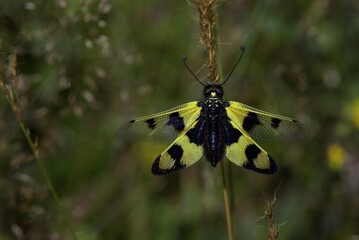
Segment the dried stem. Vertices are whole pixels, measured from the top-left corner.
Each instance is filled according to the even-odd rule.
[[[194,3],[197,8],[199,12],[199,18],[200,32],[201,42],[205,47],[208,53],[208,69],[209,67],[208,79],[213,82],[219,82],[219,75],[217,70],[216,47],[214,28],[216,21],[216,15],[213,9],[217,2],[217,0],[195,0]]]
[[[19,81],[17,73],[17,61],[16,52],[11,56],[8,69],[10,70],[10,74],[9,81],[6,82],[5,83],[1,75],[0,78],[0,87],[5,96],[6,99],[14,113],[17,122],[28,143],[35,158],[38,166],[43,176],[54,199],[59,212],[63,213],[65,220],[65,222],[73,239],[77,239],[74,230],[73,230],[68,217],[64,212],[61,206],[60,200],[48,174],[46,168],[42,162],[39,155],[39,149],[38,142],[36,138],[34,139],[31,137],[29,129],[27,129],[22,118],[21,113],[21,109],[19,101],[19,96],[18,92],[19,86]]]
[[[279,227],[276,226],[273,215],[273,211],[276,204],[276,199],[277,201],[276,194],[278,190],[278,188],[276,192],[275,192],[273,197],[272,200],[267,200],[266,203],[264,213],[267,219],[268,225],[269,234],[268,239],[270,240],[276,240],[279,234]]]

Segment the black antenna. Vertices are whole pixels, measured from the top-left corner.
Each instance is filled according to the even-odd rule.
[[[183,55],[182,58],[182,60],[185,66],[189,71],[192,75],[201,85],[206,86],[206,85],[201,82],[196,76],[193,72],[188,66],[186,63],[187,57],[188,56]]]
[[[229,79],[233,72],[236,67],[240,61],[244,53],[245,49],[245,48],[242,44],[240,47],[241,51],[242,51],[240,56],[232,69],[229,74],[225,81],[222,83],[221,84],[221,85],[225,84],[225,82]]]

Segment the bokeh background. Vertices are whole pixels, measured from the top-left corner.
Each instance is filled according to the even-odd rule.
[[[198,84],[183,66],[181,56],[185,53],[188,57],[188,63],[201,79],[207,75],[206,54],[199,40],[198,14],[190,1],[144,0],[83,0],[25,1],[1,0],[0,5],[0,33],[1,77],[5,79],[10,55],[16,51],[18,59],[19,95],[23,119],[30,131],[39,141],[40,156],[59,196],[63,209],[59,211],[30,149],[2,92],[0,94],[0,239],[72,239],[63,217],[67,214],[78,239],[227,239],[223,201],[221,171],[219,167],[213,168],[204,160],[184,171],[161,177],[150,175],[151,163],[167,144],[126,142],[116,136],[120,125],[135,117],[161,111],[189,101],[201,99],[202,86]],[[233,183],[233,220],[236,239],[267,239],[268,231],[264,213],[265,199],[271,199],[278,186],[277,203],[274,211],[276,224],[281,225],[279,239],[359,239],[359,2],[355,0],[266,1],[231,0],[218,3],[220,60],[224,73],[228,73],[239,55],[241,43],[246,46],[245,56],[225,87],[225,99],[239,101],[264,110],[301,119],[308,125],[311,134],[307,139],[279,142],[259,142],[277,161],[279,172],[272,176],[261,175],[236,167],[231,168]]]

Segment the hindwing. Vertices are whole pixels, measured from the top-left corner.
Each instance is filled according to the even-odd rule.
[[[232,162],[237,165],[245,168],[251,170],[261,173],[268,174],[274,174],[277,170],[276,164],[270,155],[262,148],[248,135],[238,127],[232,119],[228,118],[222,120],[222,125],[224,134],[226,149],[226,155],[228,159]]]
[[[238,102],[228,101],[226,104],[226,113],[228,116],[239,129],[254,138],[264,140],[296,139],[301,138],[307,135],[308,133],[307,129],[300,123],[296,120],[291,118],[263,111]]]
[[[162,142],[172,141],[193,124],[200,114],[201,108],[196,100],[159,113],[150,115],[132,120],[118,130],[118,134],[121,138],[134,141],[138,140],[143,141],[164,141]]]
[[[151,172],[155,175],[162,175],[183,169],[190,166],[199,160],[203,154],[203,148],[201,144],[193,140],[193,135],[188,133],[192,130],[197,129],[195,125],[198,125],[198,120],[191,124],[173,143],[156,158],[152,166]]]

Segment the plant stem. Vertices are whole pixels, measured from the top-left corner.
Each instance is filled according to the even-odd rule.
[[[227,226],[228,240],[233,240],[233,232],[231,215],[229,199],[229,193],[225,167],[225,165],[224,161],[221,161],[222,176],[223,188],[224,202],[225,206],[226,220]]]
[[[18,122],[18,123],[24,135],[25,136],[30,147],[36,160],[37,164],[40,169],[41,172],[54,199],[59,212],[63,213],[65,222],[73,239],[77,239],[74,229],[73,229],[71,224],[69,218],[63,209],[57,193],[54,187],[50,178],[47,170],[40,158],[39,153],[36,142],[35,142],[31,139],[30,135],[22,121]]]

